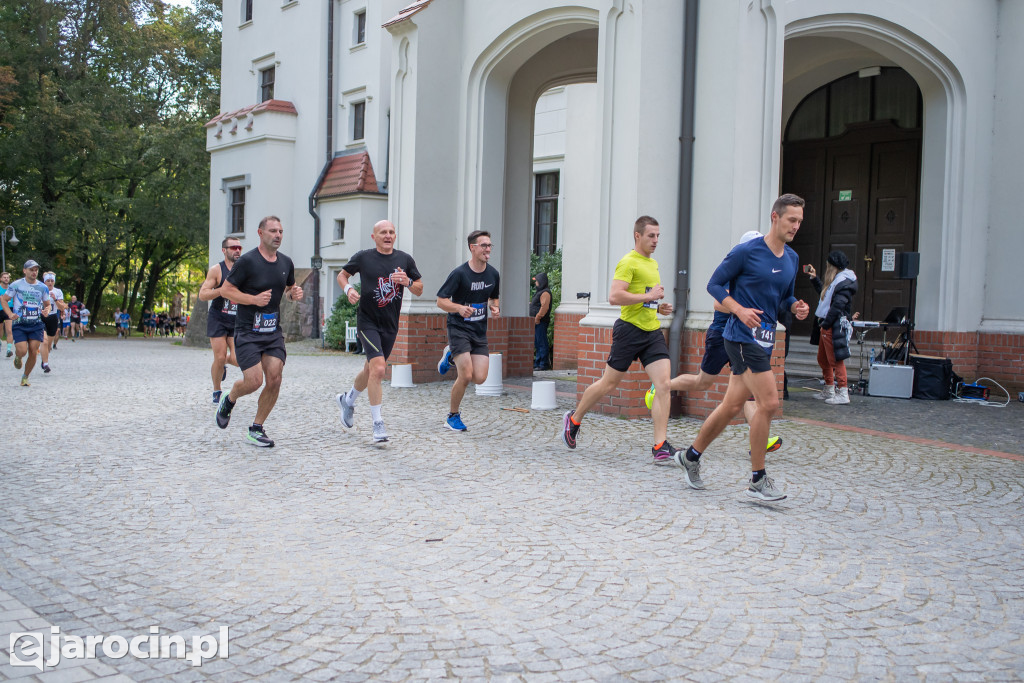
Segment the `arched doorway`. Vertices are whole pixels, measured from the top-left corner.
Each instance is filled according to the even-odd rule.
[[[811,92],[796,106],[785,128],[782,157],[782,190],[802,195],[807,201],[804,223],[793,244],[803,263],[811,263],[822,273],[828,252],[835,249],[845,252],[860,283],[855,308],[865,320],[883,320],[893,308],[911,306],[911,281],[899,279],[895,254],[917,250],[919,218],[918,203],[921,171],[922,97],[915,80],[899,67],[875,67],[843,76]],[[807,277],[797,279],[796,296],[809,302],[818,298]],[[795,334],[810,334],[811,319],[794,325]]]

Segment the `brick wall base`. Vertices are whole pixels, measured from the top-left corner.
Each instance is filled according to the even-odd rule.
[[[1024,335],[977,332],[944,332],[915,330],[913,339],[920,354],[951,359],[954,371],[969,381],[982,377],[988,377],[1000,383],[1015,397],[1017,391],[1024,390]]]
[[[413,382],[418,383],[440,381],[444,378],[437,373],[437,363],[447,340],[446,314],[401,315],[397,339],[389,363],[394,364],[412,363],[413,367]],[[531,317],[501,317],[488,320],[488,344],[490,353],[502,353],[502,373],[504,377],[532,376],[534,348],[534,323]],[[390,367],[388,373],[390,379]]]
[[[582,314],[560,313],[556,310],[554,314],[553,364],[554,370],[577,369],[578,365],[578,340],[580,329],[579,322],[586,315]]]
[[[644,395],[652,383],[639,362],[635,361],[617,388],[598,402],[592,411],[634,419],[648,417],[650,412],[643,403]],[[588,387],[599,379],[604,372],[611,345],[612,329],[606,328],[580,327],[579,331],[577,379],[577,401]],[[704,392],[694,392],[673,397],[672,416],[707,417],[722,400],[728,381],[728,367],[721,375],[721,381]],[[704,351],[704,330],[684,330],[679,374],[696,373],[699,369],[700,361]],[[780,330],[777,336],[776,346],[772,358],[772,366],[780,399],[780,409],[777,416],[782,414],[781,403],[784,367],[784,332]],[[735,422],[739,423],[744,420],[739,416]]]
[[[705,418],[717,407],[724,397],[731,374],[731,368],[727,365],[719,375],[716,382],[703,392],[674,392],[672,403],[672,415]],[[695,374],[699,372],[701,360],[705,350],[705,330],[684,329],[678,374]],[[776,344],[772,355],[771,364],[780,401],[780,408],[775,417],[781,417],[783,413],[782,395],[785,365],[785,332],[780,329],[777,333]],[[744,421],[741,414],[732,423],[738,424]]]

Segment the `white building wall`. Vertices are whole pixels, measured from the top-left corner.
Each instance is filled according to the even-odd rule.
[[[1024,25],[1024,1],[1000,1],[997,27],[995,76],[997,91],[994,100],[993,151],[991,172],[988,176],[991,187],[991,195],[986,265],[984,317],[981,328],[988,331],[1024,333],[1024,309],[1019,292],[1021,257],[1024,252],[1024,221],[1021,216],[1020,201],[1024,194],[1024,174],[1020,170],[1020,160],[1024,158],[1024,135],[1021,130],[1021,113],[1024,109],[1024,41],[1020,41],[1020,30]]]
[[[399,227],[399,245],[425,263],[429,289],[466,256],[464,235],[484,222],[500,224],[506,214],[503,157],[509,131],[523,131],[518,112],[500,127],[479,112],[505,106],[512,77],[545,44],[539,35],[516,42],[543,18],[572,14],[600,29],[596,79],[583,114],[573,112],[574,85],[564,90],[566,108],[539,111],[532,132],[538,164],[561,164],[560,234],[563,240],[581,230],[580,253],[566,268],[566,292],[592,291],[597,309],[605,299],[615,261],[632,246],[628,225],[642,212],[660,218],[664,237],[657,254],[666,283],[674,272],[681,58],[682,3],[675,0],[593,0],[568,6],[542,0],[509,3],[439,0],[386,33],[379,25],[408,4],[406,0],[337,0],[335,147],[340,153],[368,149],[380,186],[390,179],[388,213]],[[877,54],[877,63],[901,65],[919,82],[925,102],[920,219],[922,267],[918,288],[918,327],[949,330],[991,329],[1020,330],[1024,315],[1011,292],[1022,238],[1013,201],[1022,192],[1015,162],[1023,150],[1015,119],[1021,108],[1020,72],[1024,49],[1015,37],[1024,26],[1024,9],[1018,0],[959,0],[760,0],[756,2],[702,2],[699,28],[690,310],[692,321],[700,325],[712,311],[703,286],[726,251],[745,230],[767,227],[770,202],[778,192],[782,125],[801,95],[826,82],[828,68],[847,68],[839,59],[787,72],[786,37],[814,35],[855,46],[846,62]],[[285,252],[305,266],[312,251],[312,223],[305,201],[325,161],[325,3],[256,3],[253,23],[238,26],[239,1],[225,3],[222,111],[256,103],[259,66],[277,65],[276,99],[293,101],[298,112],[290,140],[284,114],[261,113],[255,130],[287,131],[247,143],[211,137],[211,260],[217,260],[227,212],[222,178],[250,175],[245,248],[254,246],[255,222],[266,213],[278,213],[286,224]],[[339,263],[365,242],[331,245],[332,218],[344,216],[351,235],[383,212],[364,206],[371,198],[321,203],[325,261]],[[351,102],[367,100],[366,139],[361,145],[349,139]],[[367,45],[352,46],[352,17],[366,7]],[[400,105],[405,115],[388,134],[388,113]],[[577,146],[592,174],[574,174]],[[606,305],[591,322],[607,322],[618,312]],[[504,259],[501,242],[493,258]]]

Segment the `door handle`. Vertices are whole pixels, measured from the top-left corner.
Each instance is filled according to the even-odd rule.
[[[873,257],[872,257],[868,255],[864,255],[864,261],[867,262],[873,262]]]

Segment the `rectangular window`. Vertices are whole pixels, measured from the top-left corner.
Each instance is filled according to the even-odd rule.
[[[352,104],[352,137],[353,141],[364,139],[365,111],[365,102],[357,102]]]
[[[242,19],[243,23],[252,21],[253,17],[253,0],[243,0],[243,14]]]
[[[559,172],[536,174],[535,187],[534,242],[534,253],[538,254],[553,253],[557,247],[557,220],[559,185]]]
[[[244,233],[245,187],[239,187],[230,189],[231,204],[230,207],[230,219],[228,229],[228,233]]]
[[[364,9],[354,15],[354,44],[359,45],[365,43],[366,23],[366,13]]]
[[[260,71],[259,103],[274,99],[274,90],[276,74],[276,67],[272,66]]]
[[[334,227],[334,241],[343,241],[345,236],[345,219],[336,219]]]

